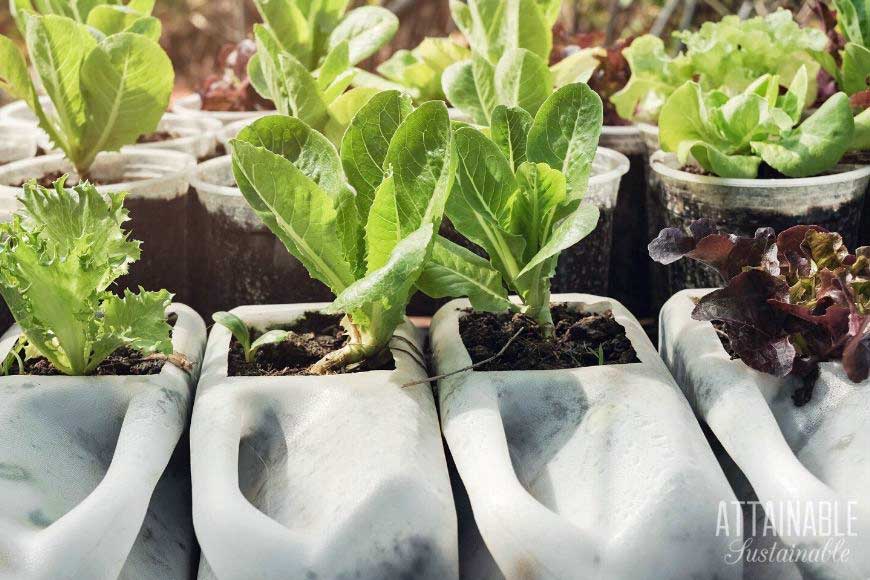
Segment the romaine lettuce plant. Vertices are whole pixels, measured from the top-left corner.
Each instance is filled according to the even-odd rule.
[[[263,26],[277,44],[306,70],[313,72],[332,59],[331,54],[343,44],[347,44],[347,59],[351,67],[369,57],[392,39],[398,29],[398,18],[389,10],[376,6],[364,6],[347,11],[349,0],[334,0],[313,2],[309,0],[254,0],[255,5],[263,20]]]
[[[491,139],[471,126],[457,129],[454,139],[459,160],[456,180],[447,203],[446,214],[458,232],[486,252],[488,260],[440,236],[436,238],[431,260],[417,284],[420,289],[433,298],[467,296],[475,309],[496,312],[510,310],[524,312],[539,323],[545,336],[552,336],[553,324],[550,309],[550,279],[554,273],[560,252],[572,246],[594,230],[600,213],[594,205],[580,203],[585,193],[602,125],[602,106],[600,98],[587,85],[578,83],[560,88],[543,103],[534,119],[524,109],[498,106],[492,111]],[[518,295],[522,305],[513,305],[508,298],[509,291]]]
[[[107,357],[122,346],[145,354],[160,353],[171,355],[170,327],[164,314],[172,298],[168,291],[131,293],[128,289],[122,298],[106,290],[140,256],[139,242],[131,240],[121,226],[129,217],[123,206],[124,193],[99,194],[88,182],[66,190],[63,177],[49,189],[26,183],[21,201],[24,209],[9,222],[0,225],[0,292],[21,328],[29,350],[34,349],[60,371],[69,375],[88,375]]]
[[[638,38],[624,52],[633,72],[627,86],[611,98],[622,118],[655,123],[662,106],[669,95],[688,80],[694,80],[706,91],[719,90],[731,96],[743,91],[758,78],[766,74],[776,75],[783,87],[788,87],[802,66],[807,68],[806,94],[802,97],[807,104],[815,101],[818,88],[816,77],[820,67],[817,60],[828,42],[824,33],[816,29],[799,27],[788,10],[778,10],[765,16],[741,21],[737,16],[727,16],[718,22],[705,22],[698,32],[685,31],[674,34],[687,48],[675,57],[668,56],[661,40],[649,35]]]
[[[426,38],[412,50],[398,50],[386,61],[377,67],[377,72],[389,81],[403,88],[418,102],[446,99],[441,82],[444,71],[453,64],[471,58],[471,53],[467,48],[458,44],[450,38]],[[356,86],[382,86],[377,77],[363,71],[357,71]]]
[[[328,311],[344,314],[343,323],[350,338],[348,344],[311,366],[310,373],[323,374],[378,355],[387,348],[431,250],[434,232],[438,230],[456,169],[450,120],[444,102],[431,101],[414,110],[409,97],[395,90],[377,93],[354,117],[342,139],[339,151],[322,135],[297,118],[276,115],[257,120],[231,141],[233,170],[239,188],[254,211],[316,279],[327,285],[337,297]]]
[[[349,40],[343,40],[331,50],[320,68],[312,73],[277,41],[273,33],[264,26],[255,25],[254,30],[258,51],[249,62],[248,71],[250,80],[256,91],[263,97],[272,101],[280,114],[296,117],[312,128],[327,135],[334,143],[338,143],[353,115],[376,93],[377,89],[366,87],[358,87],[345,92],[354,79],[355,71],[351,65]]]
[[[27,14],[26,43],[34,69],[54,109],[48,111],[41,105],[36,88],[29,74],[24,56],[10,39],[0,36],[0,88],[25,101],[37,116],[41,128],[47,133],[53,144],[64,152],[80,177],[85,178],[98,153],[117,150],[136,141],[140,135],[154,131],[169,102],[175,76],[169,58],[156,42],[145,36],[129,32],[122,32],[98,39],[87,26],[65,17],[53,15],[41,16]]]
[[[732,351],[753,369],[780,377],[791,375],[812,378],[819,362],[841,360],[848,377],[855,382],[866,381],[870,367],[870,248],[859,248],[851,255],[839,235],[817,226],[799,225],[777,234],[770,228],[759,228],[752,238],[721,234],[710,220],[698,220],[691,225],[689,235],[678,228],[665,228],[649,246],[650,257],[662,264],[669,264],[685,256],[718,270],[726,286],[702,297],[691,314],[695,320],[721,322]]]
[[[22,36],[26,38],[26,14],[57,15],[67,17],[87,26],[106,36],[120,32],[133,32],[143,34],[156,41],[160,38],[162,28],[159,20],[151,16],[156,0],[130,0],[126,2],[118,0],[10,0],[10,10]]]
[[[836,23],[825,3],[819,2],[816,7],[822,14],[822,24],[828,28],[828,51],[820,55],[820,61],[823,67],[834,79],[839,89],[850,95],[870,90],[870,11],[862,0],[834,0],[833,4],[836,10]]]
[[[686,83],[671,95],[662,109],[659,121],[661,148],[666,151],[675,152],[681,163],[687,163],[691,155],[705,170],[722,177],[755,178],[762,162],[788,177],[814,176],[833,168],[852,144],[854,123],[848,97],[843,93],[834,94],[810,117],[800,123],[804,106],[808,77],[806,67],[801,67],[784,95],[780,95],[780,86],[776,76],[766,75],[756,80],[742,93],[730,98],[721,91],[704,92],[699,84],[692,81]]]
[[[442,87],[452,105],[467,115],[477,124],[489,125],[495,106],[519,107],[534,115],[556,86],[556,80],[563,84],[587,80],[597,63],[591,58],[580,58],[557,64],[556,74],[547,67],[552,46],[552,28],[557,18],[561,4],[561,0],[470,0],[466,3],[459,0],[451,0],[450,7],[454,22],[466,37],[472,52],[471,58],[453,64],[443,72]]]

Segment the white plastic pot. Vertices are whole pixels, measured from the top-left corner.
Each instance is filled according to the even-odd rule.
[[[838,165],[831,174],[805,178],[765,179],[736,179],[694,174],[683,170],[675,155],[659,151],[651,156],[650,165],[659,182],[660,227],[687,227],[694,220],[707,217],[728,232],[751,237],[759,227],[771,227],[778,232],[798,224],[814,224],[841,233],[848,247],[856,247],[865,194],[870,178],[870,166]],[[659,292],[665,297],[685,288],[701,288],[721,285],[721,280],[713,270],[692,261],[680,261],[667,267],[668,286]]]
[[[0,122],[0,165],[20,160],[35,157],[37,150],[37,141],[38,135],[36,131],[32,129],[10,125],[6,125]]]
[[[205,324],[190,308],[175,303],[168,311],[179,315],[173,331],[173,348],[195,364],[190,374],[168,363],[159,374],[147,376],[0,376],[0,577],[18,580],[103,580],[152,578],[186,580],[191,577],[195,549],[188,507],[183,500],[188,492],[184,465],[172,466],[164,473],[187,422],[194,385],[205,342]],[[16,325],[0,339],[0,354],[4,359],[20,334]]]
[[[170,108],[172,112],[185,116],[200,117],[205,117],[215,119],[226,125],[240,120],[249,119],[255,119],[259,117],[271,114],[275,114],[275,110],[269,111],[208,111],[202,110],[202,102],[201,97],[195,93],[174,100]]]
[[[686,401],[635,318],[618,302],[586,294],[553,295],[553,302],[563,302],[595,312],[611,309],[635,348],[640,363],[547,371],[466,372],[438,381],[443,433],[468,494],[479,532],[500,572],[486,566],[487,556],[473,553],[462,556],[474,564],[468,578],[636,579],[741,578],[741,565],[727,565],[724,557],[733,538],[716,536],[718,503],[735,499]],[[459,320],[470,303],[458,299],[443,306],[433,319],[430,335],[437,374],[449,373],[472,364],[459,333]]]
[[[870,433],[870,380],[860,384],[850,383],[839,362],[823,363],[810,402],[800,408],[795,405],[791,396],[802,383],[793,379],[781,379],[752,370],[740,360],[731,360],[710,323],[693,320],[690,315],[696,300],[711,290],[685,290],[673,296],[663,307],[660,322],[660,349],[662,356],[697,413],[710,427],[729,455],[745,475],[762,505],[769,501],[774,508],[770,514],[780,544],[810,549],[824,545],[828,541],[843,541],[850,554],[845,562],[834,561],[818,562],[801,570],[805,578],[870,578]],[[781,506],[798,510],[803,514],[824,509],[839,519],[836,528],[830,524],[826,534],[823,526],[806,527],[807,514],[793,524],[777,517]],[[856,536],[837,537],[849,525]],[[799,577],[792,565],[792,574],[778,577]],[[755,538],[757,545],[764,538]]]
[[[425,378],[426,372],[402,350],[409,350],[406,342],[395,341],[396,370],[315,377],[227,377],[230,332],[219,324],[212,328],[190,428],[194,526],[202,551],[201,579],[214,577],[224,580],[330,578],[445,580],[458,577],[456,518],[434,402],[428,383],[404,388],[404,383]],[[289,323],[307,311],[324,308],[324,304],[240,307],[233,312],[258,329]],[[396,333],[423,349],[422,334],[406,322]]]
[[[100,153],[91,169],[93,179],[120,182],[96,187],[101,192],[123,191],[129,193],[124,204],[130,212],[131,220],[128,224],[133,238],[142,241],[143,258],[132,266],[129,274],[120,280],[121,288],[141,285],[150,290],[165,288],[175,293],[178,300],[189,302],[188,256],[189,180],[196,163],[194,158],[181,152],[146,148],[125,148],[120,152]],[[23,190],[19,184],[26,180],[57,172],[70,173],[69,186],[78,182],[72,166],[60,153],[15,162],[0,167],[0,213],[6,213],[19,208],[18,198]]]
[[[223,146],[225,152],[230,153],[229,141],[235,138],[242,129],[252,123],[256,118],[252,119],[245,119],[225,125],[221,131],[217,135],[218,143]]]
[[[630,165],[629,159],[621,153],[602,147],[598,147],[593,163],[591,175],[583,203],[595,205],[600,211],[599,221],[595,230],[580,243],[562,252],[552,284],[554,292],[567,292],[584,291],[600,293],[607,293],[609,279],[608,274],[610,259],[614,214],[617,204],[621,178],[629,171]]]
[[[651,155],[660,149],[659,138],[659,126],[646,123],[636,123],[635,125],[640,132],[643,141],[646,147],[648,155]]]

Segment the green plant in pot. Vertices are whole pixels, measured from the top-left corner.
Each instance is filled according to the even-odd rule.
[[[22,330],[23,338],[4,366],[7,373],[23,344],[28,357],[44,356],[58,372],[70,375],[89,375],[111,354],[123,346],[145,355],[172,355],[170,327],[164,314],[173,296],[165,290],[133,293],[129,289],[120,297],[107,290],[140,256],[139,242],[131,240],[122,227],[129,217],[123,206],[124,193],[113,193],[103,196],[87,181],[71,189],[65,188],[63,177],[50,190],[28,182],[21,199],[23,210],[0,227],[0,292]],[[23,372],[23,365],[18,357],[19,374]]]
[[[162,27],[160,22],[156,17],[151,16],[156,0],[130,0],[126,2],[118,0],[93,0],[84,2],[64,0],[59,1],[43,0],[9,0],[10,11],[22,36],[26,38],[27,15],[56,15],[70,18],[106,36],[120,32],[133,32],[146,35],[156,41],[160,38]]]
[[[486,252],[486,259],[440,236],[436,238],[431,260],[418,283],[421,290],[432,297],[468,297],[476,310],[496,312],[510,310],[526,314],[538,322],[545,336],[552,336],[553,324],[550,309],[550,279],[554,274],[560,252],[574,245],[594,230],[598,221],[599,211],[594,205],[581,203],[586,190],[602,122],[601,99],[585,84],[572,84],[560,89],[544,102],[534,120],[524,109],[499,106],[494,110],[490,138],[471,126],[459,128],[454,137],[458,158],[458,172],[445,212],[458,232]],[[517,294],[520,305],[509,302],[509,293]]]
[[[793,79],[786,93],[781,95],[779,79],[774,75],[763,75],[738,95],[729,97],[722,91],[704,92],[698,83],[689,81],[671,94],[661,111],[659,122],[661,148],[665,151],[676,153],[680,162],[685,164],[693,157],[705,170],[720,177],[757,178],[762,163],[788,177],[805,177],[817,175],[835,167],[852,142],[855,126],[847,95],[843,93],[834,94],[812,115],[801,122],[807,91],[808,75],[805,67],[801,67]]]
[[[308,370],[312,375],[333,372],[354,363],[384,355],[428,258],[456,170],[450,122],[445,104],[433,101],[414,109],[410,98],[397,91],[384,91],[371,98],[353,118],[338,149],[313,128],[298,119],[285,116],[264,117],[243,130],[232,143],[233,170],[238,186],[253,210],[315,278],[328,286],[337,297],[327,311],[345,314],[342,323],[351,339],[345,346],[325,356]],[[219,314],[216,320],[226,323],[228,318]]]
[[[742,20],[735,16],[727,16],[718,22],[705,22],[697,32],[687,31],[678,32],[673,35],[685,45],[685,50],[672,57],[667,52],[661,39],[648,35],[636,39],[624,52],[631,69],[631,77],[625,87],[611,98],[620,116],[626,119],[655,124],[667,97],[687,81],[694,80],[706,91],[719,90],[731,96],[742,92],[758,78],[766,74],[775,75],[783,89],[788,87],[802,66],[807,68],[805,103],[812,104],[819,90],[816,77],[820,67],[817,58],[827,45],[825,34],[817,29],[800,27],[793,19],[790,11],[780,9],[765,16]]]
[[[465,36],[471,49],[471,57],[451,65],[443,71],[442,87],[450,103],[476,124],[489,126],[495,106],[519,107],[534,115],[542,104],[557,86],[587,80],[595,67],[594,59],[582,59],[559,63],[551,70],[548,64],[552,47],[552,28],[557,19],[561,2],[549,0],[470,0],[466,3],[459,0],[451,0],[450,7],[455,24]]]
[[[24,57],[12,41],[0,36],[0,88],[25,101],[38,118],[39,125],[73,165],[79,177],[85,179],[99,152],[117,150],[136,141],[142,135],[155,130],[169,102],[174,80],[172,65],[167,55],[153,39],[140,34],[125,32],[105,36],[65,16],[26,14],[26,43],[32,66],[53,106],[50,112],[41,104]]]

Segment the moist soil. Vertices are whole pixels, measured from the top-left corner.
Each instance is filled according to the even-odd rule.
[[[793,179],[763,162],[759,166],[757,179]],[[692,164],[688,164],[681,167],[680,170],[691,174],[716,177],[716,175],[699,166]],[[815,175],[818,176],[833,175],[836,173],[828,171]],[[846,163],[846,161],[841,161],[841,163]]]
[[[533,370],[552,370],[615,364],[625,364],[639,362],[635,351],[622,326],[614,318],[611,310],[600,313],[592,313],[571,309],[565,304],[555,304],[550,308],[555,327],[555,337],[544,338],[537,323],[524,314],[477,312],[467,309],[459,324],[460,335],[473,363],[478,364],[496,355],[520,329],[525,329],[510,344],[502,354],[493,360],[474,369],[480,371]]]
[[[47,173],[36,179],[37,186],[38,185],[45,188],[53,188],[54,182],[68,173],[60,171],[52,171],[54,172]],[[110,185],[123,182],[120,180],[103,180],[95,178],[88,178],[88,180],[93,186],[106,185]],[[79,182],[75,179],[71,177],[67,179],[66,186],[71,187]],[[31,178],[27,178],[14,185],[17,187],[22,187]]]
[[[175,138],[170,132],[166,131],[157,131],[152,133],[141,135],[138,139],[136,143],[141,144],[153,143],[167,141]]]
[[[91,375],[96,376],[138,376],[159,374],[167,361],[160,359],[149,359],[147,355],[126,347],[116,350],[97,367]],[[43,356],[24,360],[25,375],[48,376],[56,376],[64,374],[57,369]],[[167,317],[167,321],[173,328],[177,320],[177,314],[173,313]],[[18,371],[17,363],[13,365],[13,370]],[[15,372],[9,374],[23,374]]]
[[[228,360],[228,376],[283,376],[308,375],[309,367],[326,355],[343,347],[350,340],[340,323],[342,315],[328,315],[316,312],[306,312],[302,318],[292,324],[270,328],[290,331],[289,339],[277,344],[264,346],[259,348],[252,363],[245,362],[244,350],[234,336],[231,341]],[[343,368],[336,374],[395,369],[394,361],[388,350],[384,357],[373,359]],[[264,333],[252,330],[251,335],[252,342]]]

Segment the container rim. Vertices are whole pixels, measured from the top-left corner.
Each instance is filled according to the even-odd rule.
[[[630,160],[623,154],[615,150],[604,147],[597,147],[595,160],[603,160],[608,164],[609,168],[603,173],[593,174],[589,180],[589,186],[598,185],[619,179],[630,170]]]

